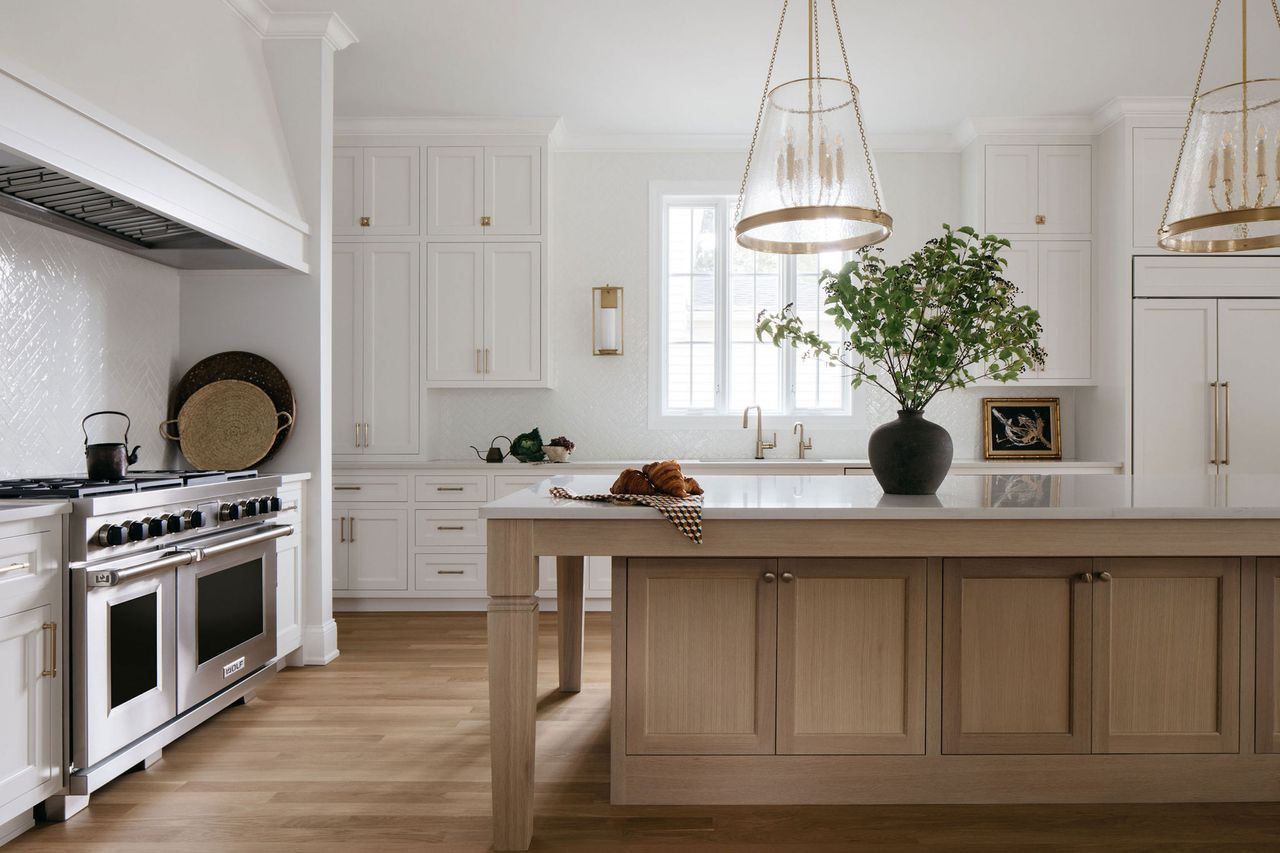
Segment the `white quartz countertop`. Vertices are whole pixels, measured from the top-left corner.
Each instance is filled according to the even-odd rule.
[[[8,500],[0,501],[0,524],[39,518],[52,517],[69,513],[72,506],[67,500]]]
[[[419,468],[446,471],[473,471],[485,473],[553,476],[578,471],[612,470],[616,472],[628,467],[639,467],[648,462],[667,457],[657,455],[647,460],[571,460],[564,463],[520,463],[512,460],[502,463],[488,463],[478,460],[436,460],[424,462],[383,462],[345,461],[334,465],[335,471],[351,468],[366,470],[382,468],[404,470]],[[768,458],[761,460],[746,458],[725,459],[678,459],[683,469],[708,471],[749,468],[772,472],[780,471],[796,473],[809,470],[857,468],[870,470],[869,460],[859,458]],[[1051,470],[1092,469],[1120,469],[1123,463],[1112,461],[1059,460],[999,460],[959,459],[952,462],[952,470],[968,472],[989,469],[1001,470],[1013,467],[1023,470],[1032,467]]]
[[[697,478],[704,489],[704,519],[986,519],[1247,518],[1280,519],[1280,476],[1231,475],[1196,477],[1164,477],[1117,475],[998,474],[949,476],[935,496],[887,496],[871,477],[787,476],[707,476]],[[651,508],[555,499],[548,495],[550,485],[559,485],[576,494],[607,493],[612,476],[551,476],[546,480],[481,507],[480,516],[491,519],[651,519],[659,516]]]

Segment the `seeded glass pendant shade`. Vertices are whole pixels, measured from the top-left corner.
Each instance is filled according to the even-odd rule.
[[[850,72],[834,0],[831,9],[846,77],[822,76],[817,22],[817,0],[809,0],[809,75],[771,88],[773,69],[789,3],[784,2],[739,198],[735,230],[737,242],[745,248],[768,253],[799,254],[854,250],[884,241],[892,232],[893,219],[884,211],[878,177],[863,125],[858,91]]]
[[[1184,134],[1182,146],[1158,236],[1161,248],[1182,253],[1207,253],[1249,251],[1280,247],[1280,78],[1248,78],[1247,0],[1242,0],[1241,81],[1201,92],[1201,84],[1223,0],[1217,0]],[[1280,28],[1280,7],[1272,0],[1272,10]]]

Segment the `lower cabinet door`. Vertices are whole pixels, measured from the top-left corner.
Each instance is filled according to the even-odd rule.
[[[924,754],[925,581],[926,561],[921,559],[785,559],[779,561],[777,753],[782,754]]]
[[[628,754],[772,754],[775,746],[775,712],[777,565],[772,559],[631,559],[627,569],[627,676],[626,747]]]
[[[1280,753],[1280,558],[1266,558],[1257,560],[1257,649],[1256,672],[1256,751],[1263,753]]]
[[[1094,584],[1094,751],[1104,753],[1231,753],[1238,752],[1240,623],[1239,560],[1234,558],[1132,558],[1099,560],[1099,582]]]
[[[957,559],[944,561],[943,600],[943,752],[955,754],[1045,754],[1090,752],[1090,609],[1093,566],[1092,559],[1045,559]]]
[[[349,551],[347,543],[347,520],[346,511],[335,506],[332,521],[332,589],[337,590],[347,590],[349,586]]]
[[[408,523],[406,510],[353,509],[347,512],[348,590],[408,590]]]
[[[56,672],[50,630],[43,627],[55,621],[53,606],[48,605],[0,618],[0,730],[0,806],[42,785],[56,773],[55,745],[60,742],[61,734],[58,723],[61,692],[55,689],[56,677],[43,674]]]
[[[277,542],[277,582],[276,597],[277,655],[282,657],[301,646],[301,556],[302,550],[300,533],[296,533]]]

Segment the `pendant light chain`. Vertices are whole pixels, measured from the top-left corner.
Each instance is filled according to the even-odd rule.
[[[1221,7],[1222,0],[1216,0],[1207,37],[1192,96],[1175,166],[1173,177],[1165,202],[1160,225],[1160,232],[1163,233],[1167,227],[1167,221],[1178,177],[1181,171],[1185,150],[1201,88]],[[1280,10],[1277,10],[1277,21],[1280,25]],[[1277,0],[1272,0],[1275,9]]]
[[[771,86],[771,81],[778,51],[789,0],[783,0],[782,9],[772,49],[762,96],[756,118],[752,137],[748,152],[746,164],[735,209],[734,221],[740,220],[747,183],[751,168],[753,155],[756,147],[761,123]]]
[[[831,0],[834,23],[847,80],[850,86],[859,133],[862,143],[864,158],[870,181],[877,215],[882,213],[882,204],[875,170],[873,165],[870,151],[861,111],[860,98],[854,84],[835,0]]]

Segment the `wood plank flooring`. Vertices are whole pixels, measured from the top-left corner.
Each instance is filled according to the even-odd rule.
[[[4,853],[249,853],[357,851],[426,853],[484,851],[489,843],[489,787],[484,614],[355,614],[338,616],[341,657],[328,667],[284,670],[248,705],[229,709],[165,750],[164,759],[149,770],[123,777],[93,796],[90,807],[67,824],[42,825],[6,847]],[[539,684],[540,706],[534,850],[661,852],[700,849],[748,853],[816,851],[1212,851],[1280,851],[1280,804],[825,807],[611,807],[608,802],[609,631],[607,614],[587,614],[584,690],[576,695],[558,694],[555,615],[542,616]]]

